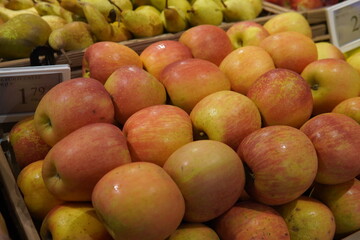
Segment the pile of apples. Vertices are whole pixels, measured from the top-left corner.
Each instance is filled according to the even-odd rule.
[[[317,9],[334,5],[340,2],[342,2],[338,0],[266,0],[267,2],[272,3],[285,8],[294,10],[299,11],[306,11],[310,10]]]
[[[335,46],[328,42],[316,43],[311,39],[311,28],[300,13],[290,12],[277,15],[263,25],[250,21],[238,22],[226,31],[214,25],[199,25],[186,30],[178,40],[164,40],[149,45],[140,54],[121,44],[107,41],[95,43],[85,50],[83,61],[83,77],[67,80],[53,87],[41,99],[33,116],[18,122],[11,130],[9,138],[21,171],[17,177],[18,184],[30,213],[39,228],[42,239],[65,239],[171,240],[188,239],[204,240],[267,239],[330,239],[343,237],[360,230],[360,96],[360,69],[347,62],[344,54]]]
[[[57,52],[64,52],[83,49],[96,42],[105,41],[122,42],[126,40],[152,37],[167,33],[177,33],[185,30],[190,27],[205,24],[219,25],[225,22],[232,22],[255,19],[263,11],[262,0],[144,0],[40,0],[0,0],[0,41],[4,49],[0,49],[0,59],[7,60],[30,57],[31,51],[36,47],[45,45],[50,47]]]

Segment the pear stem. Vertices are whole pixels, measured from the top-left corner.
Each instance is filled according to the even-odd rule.
[[[227,8],[227,6],[224,1],[225,0],[221,0],[222,5],[226,8]]]
[[[168,9],[168,0],[166,0],[165,3],[165,9]]]
[[[122,10],[116,3],[111,0],[108,0],[111,4],[115,6],[120,12],[121,14]]]

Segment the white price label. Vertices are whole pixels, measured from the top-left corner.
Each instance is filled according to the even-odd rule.
[[[345,1],[327,8],[327,20],[331,41],[335,45],[340,48],[341,52],[346,52],[360,46],[360,0],[347,0]]]
[[[0,123],[13,122],[18,121],[26,116],[29,116],[33,114],[39,102],[45,93],[58,83],[70,79],[70,67],[67,65],[51,65],[47,66],[26,67],[8,68],[0,68]]]

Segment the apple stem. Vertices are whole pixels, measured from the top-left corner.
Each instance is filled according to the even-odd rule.
[[[311,87],[312,90],[318,90],[319,86],[319,85],[317,82],[315,85],[314,83]]]

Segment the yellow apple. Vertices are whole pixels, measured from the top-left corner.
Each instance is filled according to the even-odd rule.
[[[315,239],[328,240],[332,240],[335,234],[335,219],[333,214],[331,210],[323,203],[313,198],[306,196],[300,196],[300,197],[290,202],[280,206],[276,208],[280,214],[284,219],[288,227],[290,234],[291,240]]]
[[[318,59],[333,58],[335,58],[345,60],[345,56],[339,48],[333,44],[329,42],[317,42],[314,44],[316,44],[318,55]]]
[[[312,38],[312,30],[310,25],[306,18],[300,13],[295,11],[290,11],[288,12],[284,12],[276,15],[264,23],[264,28],[271,34],[277,33],[285,31],[295,31],[303,34],[308,37]]]
[[[86,202],[82,203],[66,203],[59,205],[51,210],[44,219],[41,225],[40,231],[40,235],[42,239],[60,239],[83,240],[111,240],[113,239],[109,234],[104,225],[97,216],[95,211],[91,204]]]
[[[61,204],[63,201],[59,200],[52,194],[49,191],[46,187],[42,177],[42,172],[43,160],[39,160],[31,163],[21,170],[17,178],[17,184],[19,188],[23,195],[25,204],[27,207],[31,216],[36,220],[42,221],[43,219],[50,210],[57,205]]]

